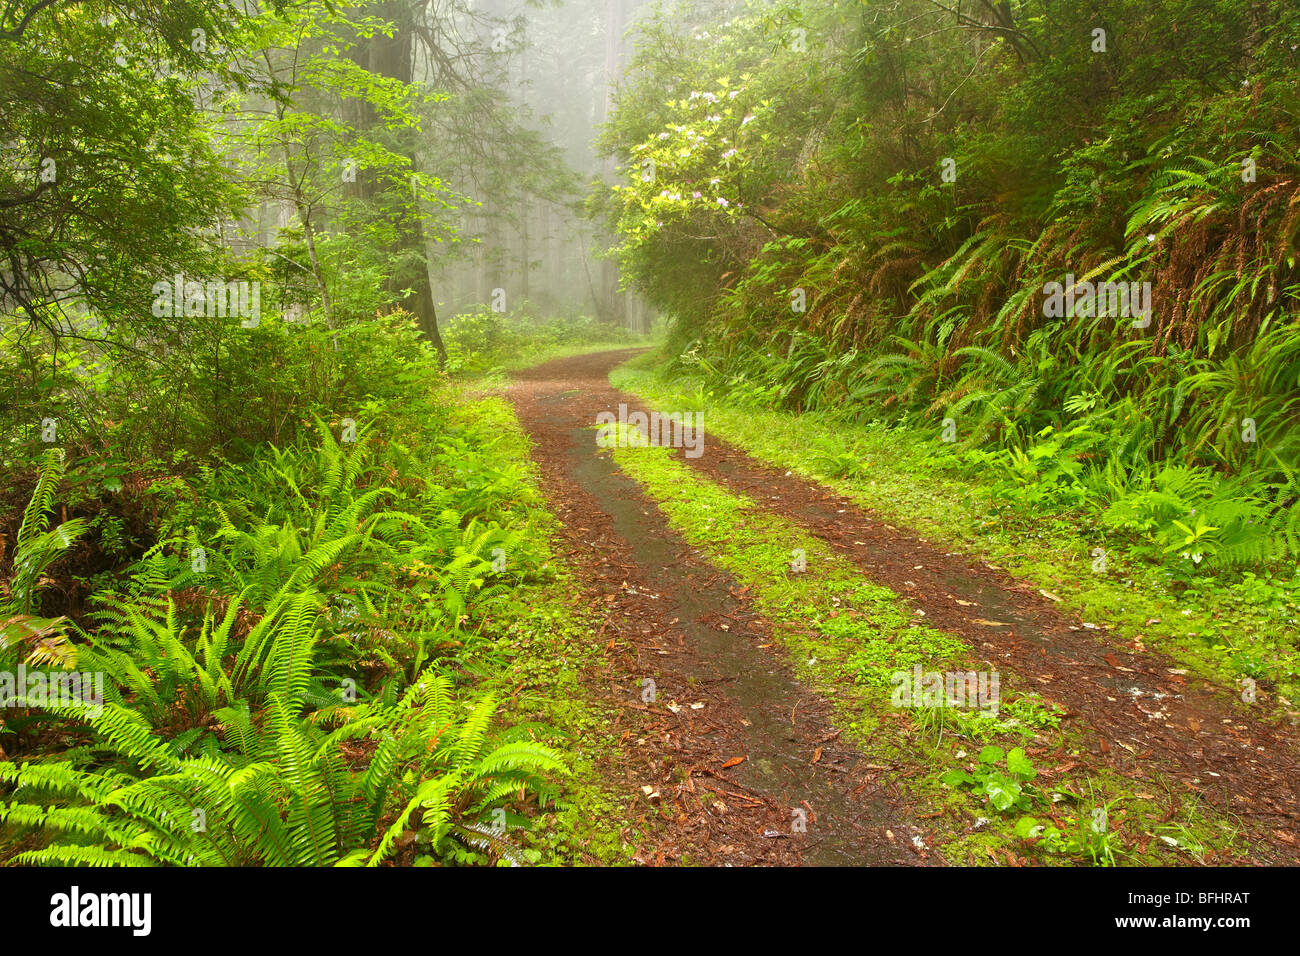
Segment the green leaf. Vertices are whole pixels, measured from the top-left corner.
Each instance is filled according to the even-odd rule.
[[[1044,828],[1034,817],[1026,816],[1018,820],[1014,828],[1014,834],[1021,839],[1031,839],[1042,835]]]
[[[1022,748],[1015,748],[1007,754],[1007,765],[1008,771],[1025,780],[1031,779],[1036,775],[1036,771],[1032,763],[1026,756]]]
[[[940,782],[947,786],[954,787],[959,787],[963,785],[974,785],[977,781],[972,775],[964,770],[956,769],[947,772],[940,777]]]
[[[1006,776],[998,774],[989,777],[984,783],[984,791],[993,806],[1000,811],[1006,811],[1018,800],[1021,794],[1021,787],[1019,783]]]

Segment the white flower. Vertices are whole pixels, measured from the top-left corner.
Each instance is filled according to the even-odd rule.
[[[753,121],[755,117],[751,114],[747,114],[743,119],[741,125],[742,127]]]
[[[708,121],[713,122],[720,122],[721,116],[716,114],[708,116]]]
[[[663,140],[668,139],[670,134],[667,132],[662,132],[658,135],[658,139]]]
[[[736,155],[738,151],[734,148],[731,148],[721,154],[721,158],[726,159]]]
[[[717,202],[720,206],[727,207],[729,204],[728,200],[722,197],[718,197]]]

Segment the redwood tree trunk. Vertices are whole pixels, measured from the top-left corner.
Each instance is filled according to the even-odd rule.
[[[440,333],[429,273],[427,245],[423,228],[423,215],[417,207],[408,213],[399,207],[394,214],[397,238],[391,250],[398,265],[390,273],[387,285],[389,291],[410,290],[400,301],[401,307],[414,316],[418,327],[438,353],[440,364],[445,366],[447,359],[446,349]],[[378,33],[352,52],[354,60],[375,74],[410,84],[413,79],[413,60],[414,20],[418,6],[410,0],[388,0],[375,14],[393,23],[396,28],[391,38]],[[356,194],[367,200],[375,199],[379,191],[378,179],[367,171],[357,171]],[[373,109],[368,103],[356,101],[353,120],[359,129],[373,130],[378,123]],[[404,133],[400,150],[410,159],[412,172],[418,169],[418,159],[414,141],[409,133]]]

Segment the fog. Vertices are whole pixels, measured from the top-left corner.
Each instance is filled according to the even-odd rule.
[[[646,3],[641,0],[570,0],[544,5],[488,0],[470,0],[453,19],[457,29],[474,35],[498,55],[496,83],[520,122],[554,153],[529,148],[482,130],[480,162],[457,156],[449,184],[475,201],[459,216],[460,241],[450,248],[429,250],[437,313],[449,319],[462,312],[486,306],[529,315],[582,315],[637,330],[648,329],[652,312],[636,294],[621,290],[618,266],[603,255],[611,240],[599,224],[583,214],[584,201],[594,182],[612,182],[617,172],[612,159],[599,155],[596,139],[612,103],[635,36],[629,34]],[[480,89],[454,93],[446,112],[456,111],[455,97],[466,100],[492,95]],[[441,144],[429,142],[430,155],[439,155]]]

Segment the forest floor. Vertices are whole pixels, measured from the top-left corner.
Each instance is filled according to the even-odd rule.
[[[516,374],[507,395],[530,438],[545,493],[561,523],[557,545],[597,614],[608,667],[586,677],[588,691],[615,706],[616,767],[603,767],[651,821],[635,859],[650,864],[854,863],[908,865],[979,862],[1296,863],[1300,759],[1292,733],[1276,722],[1234,704],[1230,693],[1163,656],[1070,615],[1054,598],[972,554],[953,553],[900,528],[814,481],[765,465],[708,433],[697,459],[667,448],[653,464],[639,451],[597,448],[594,426],[601,411],[650,410],[636,397],[612,388],[607,375],[637,349],[561,358]],[[912,667],[888,656],[874,672],[871,634],[893,653],[918,640],[961,670],[997,670],[1019,720],[934,722],[889,706],[880,674]],[[1035,768],[1022,774],[993,742],[1020,746]],[[807,573],[795,575],[782,563],[791,543],[808,556]],[[838,597],[851,579],[873,588],[868,597]],[[941,771],[956,772],[968,785],[937,782]],[[1028,814],[1039,829],[1013,830]]]

